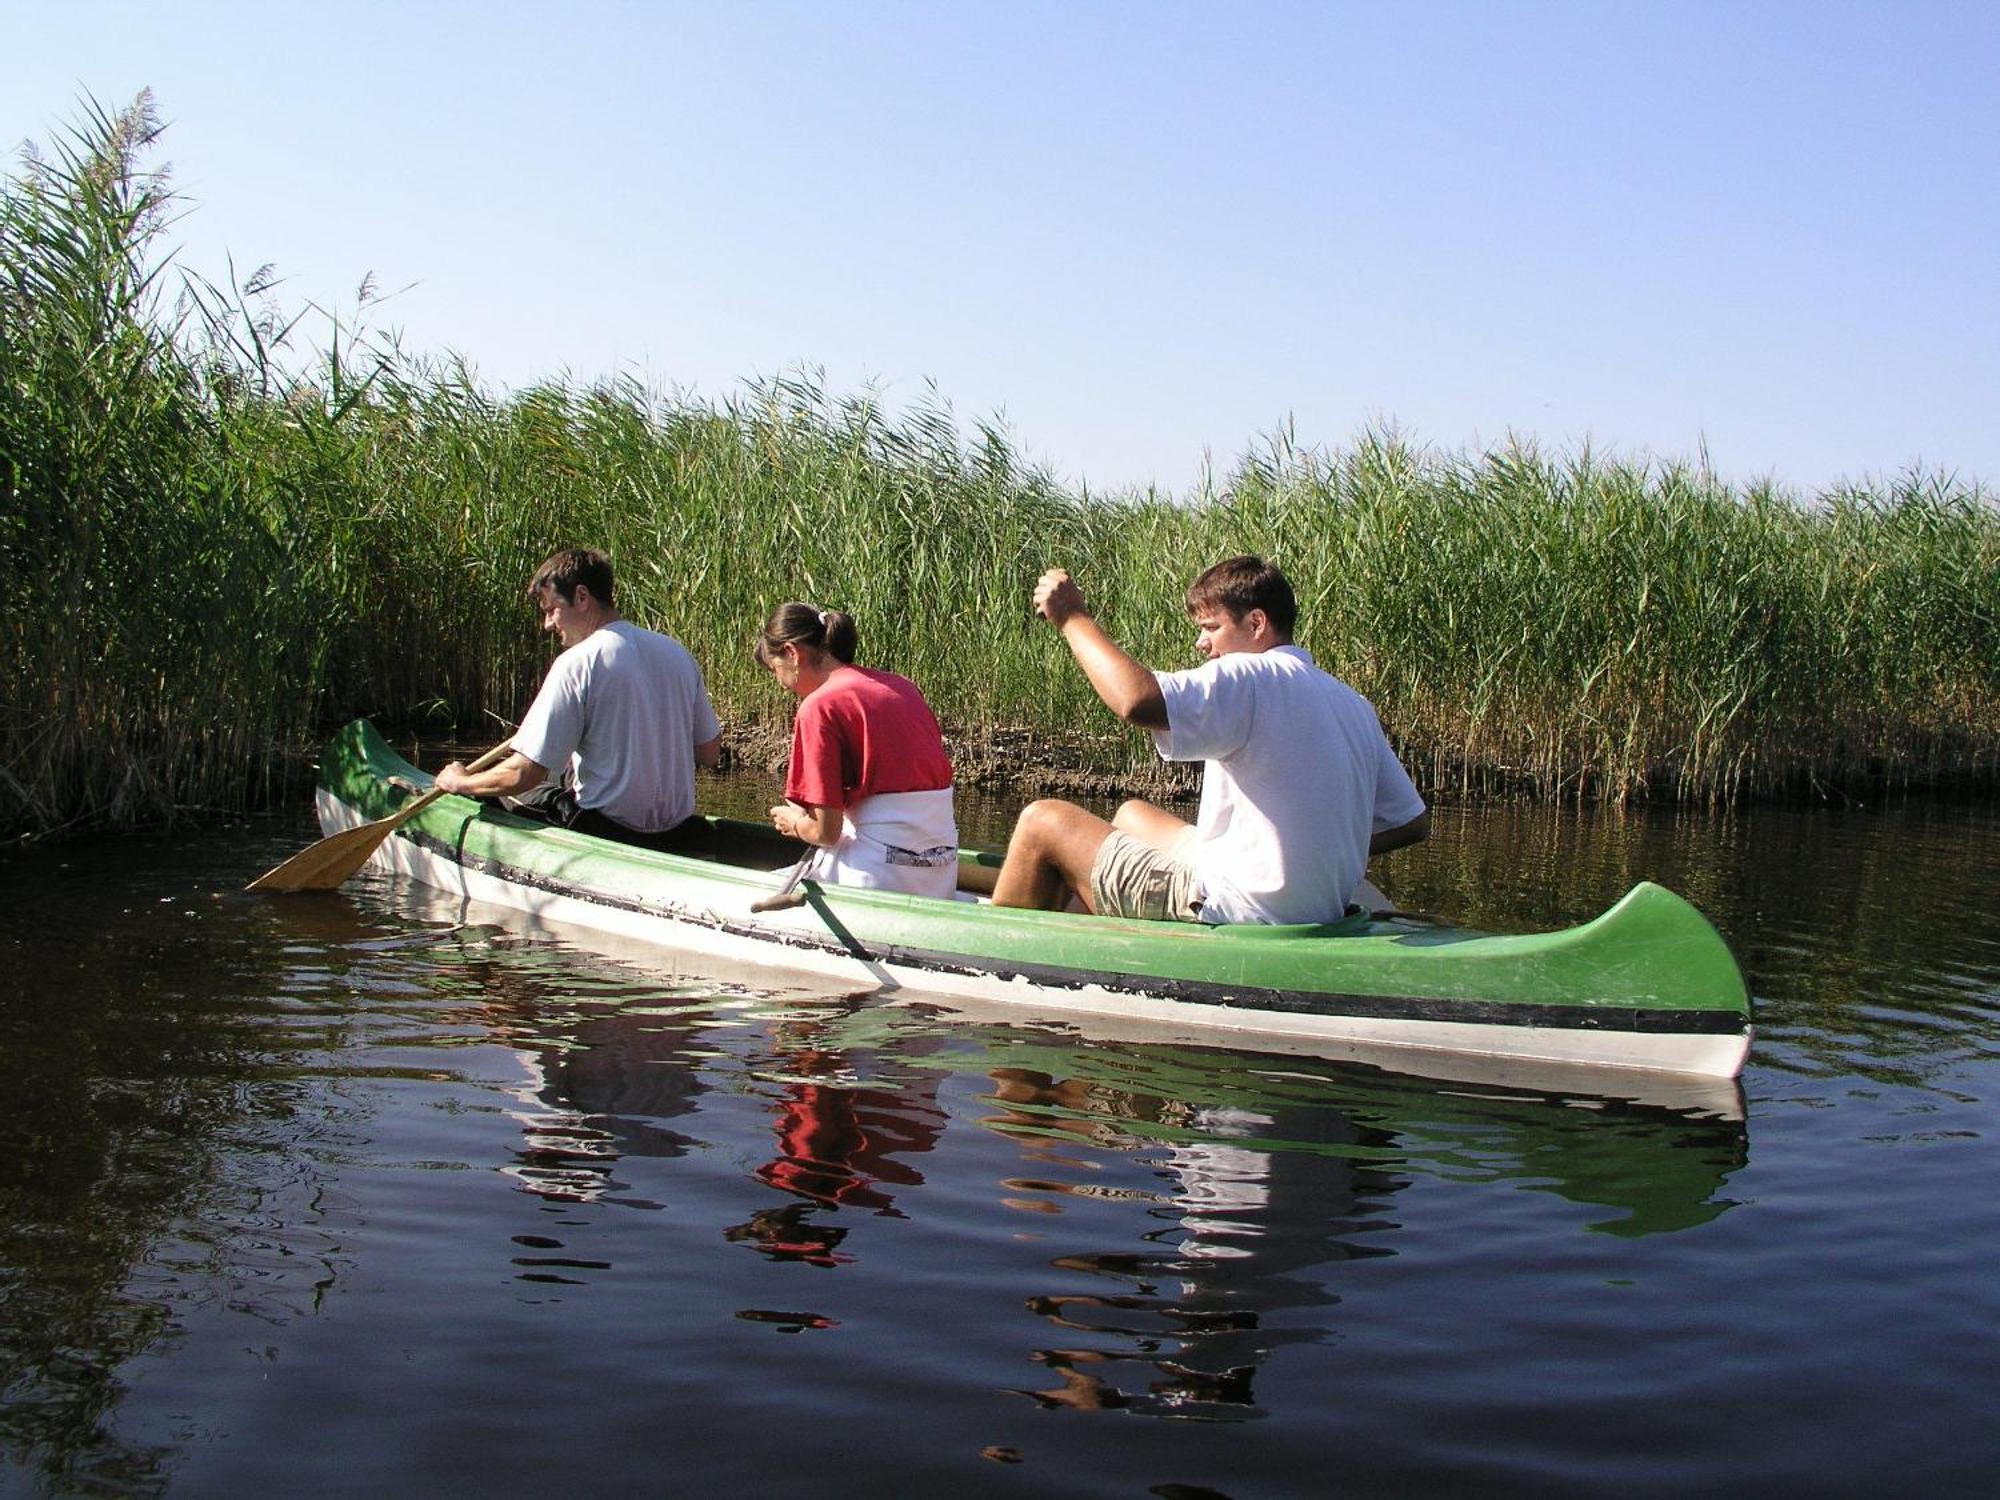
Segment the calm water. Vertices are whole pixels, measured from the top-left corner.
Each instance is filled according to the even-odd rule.
[[[1630,1100],[1528,1083],[1421,1080],[1352,1064],[987,1024],[654,954],[610,954],[369,877],[330,897],[252,898],[239,886],[311,837],[302,820],[175,841],[38,852],[1,861],[0,1491],[8,1494],[1169,1496],[1990,1494],[2000,1455],[2000,1055],[2000,815],[1981,808],[1644,817],[1444,811],[1431,844],[1388,860],[1383,882],[1407,904],[1509,928],[1579,920],[1646,875],[1689,894],[1731,938],[1758,994],[1760,1037],[1741,1088]]]

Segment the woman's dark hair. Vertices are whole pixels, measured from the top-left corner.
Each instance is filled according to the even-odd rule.
[[[1297,609],[1294,592],[1282,571],[1258,556],[1245,555],[1224,560],[1203,572],[1186,590],[1186,606],[1191,616],[1206,607],[1220,608],[1239,624],[1250,609],[1262,609],[1274,631],[1289,641],[1295,628]]]
[[[851,615],[837,610],[822,610],[811,604],[790,601],[775,609],[765,623],[754,654],[759,662],[768,666],[783,645],[789,644],[829,655],[842,664],[852,664],[857,644],[856,625]]]

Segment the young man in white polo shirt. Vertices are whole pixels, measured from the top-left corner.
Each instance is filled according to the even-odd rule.
[[[1426,838],[1430,814],[1388,744],[1372,705],[1291,642],[1297,604],[1284,574],[1260,558],[1244,556],[1212,566],[1188,587],[1187,604],[1205,664],[1185,671],[1155,673],[1132,658],[1100,628],[1067,571],[1052,568],[1037,583],[1034,607],[1060,631],[1094,690],[1118,718],[1151,731],[1163,759],[1205,762],[1198,820],[1192,825],[1143,800],[1126,802],[1109,822],[1067,801],[1039,800],[1021,812],[993,896],[994,905],[1058,909],[1073,891],[1087,909],[1100,914],[1206,922],[1314,923],[1339,919],[1372,856]]]
[[[708,825],[696,816],[695,766],[714,767],[720,759],[720,729],[698,666],[680,641],[626,622],[616,608],[611,560],[598,549],[574,548],[553,554],[528,583],[527,595],[563,646],[513,739],[510,755],[488,770],[473,774],[455,760],[436,774],[439,789],[472,796],[513,798],[521,809],[588,834],[684,853],[702,848]]]

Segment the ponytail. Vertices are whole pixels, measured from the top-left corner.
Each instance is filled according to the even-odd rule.
[[[857,646],[857,629],[853,617],[845,611],[820,609],[810,604],[794,602],[780,605],[765,622],[754,654],[759,662],[767,665],[786,644],[830,656],[840,664],[853,664]]]

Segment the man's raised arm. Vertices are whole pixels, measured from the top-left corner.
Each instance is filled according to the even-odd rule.
[[[1037,611],[1058,629],[1096,694],[1119,719],[1150,731],[1169,727],[1165,705],[1155,674],[1124,651],[1095,620],[1066,569],[1046,570],[1035,589],[1034,601]]]

